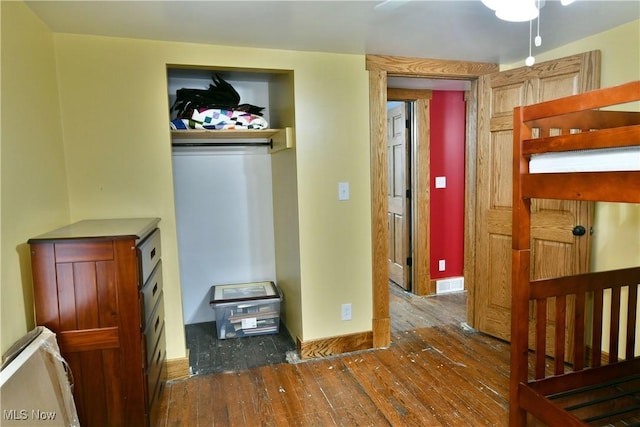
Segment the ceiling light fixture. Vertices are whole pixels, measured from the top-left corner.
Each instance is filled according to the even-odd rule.
[[[529,21],[529,55],[525,61],[526,66],[531,66],[535,63],[535,59],[532,54],[532,44],[539,48],[542,44],[542,39],[540,33],[540,9],[544,6],[545,0],[481,0],[484,5],[495,12],[495,15],[502,20],[512,22],[524,22]],[[537,35],[533,40],[533,20],[537,18]],[[576,0],[561,0],[561,5],[566,6],[574,2]]]
[[[511,22],[524,22],[534,20],[540,12],[536,6],[536,0],[482,0],[482,3],[489,8],[495,11],[496,16],[500,19]]]

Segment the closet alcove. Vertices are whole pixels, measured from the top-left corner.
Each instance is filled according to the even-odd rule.
[[[197,67],[172,65],[167,68],[169,110],[176,99],[176,90],[183,88],[207,89],[215,74],[227,82],[240,94],[240,102],[264,107],[263,116],[270,126],[263,130],[171,130],[171,137],[176,220],[184,326],[215,322],[215,313],[209,304],[210,290],[213,285],[262,281],[274,281],[282,290],[284,298],[281,308],[281,327],[287,328],[287,293],[299,294],[298,206],[297,201],[295,143],[294,75],[292,70],[274,70]],[[175,119],[175,113],[170,111],[170,120]]]

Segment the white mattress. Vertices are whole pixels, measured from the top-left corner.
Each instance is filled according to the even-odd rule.
[[[592,172],[615,171],[640,171],[640,145],[624,147],[587,150],[582,150],[534,155],[531,158],[529,166],[530,173],[550,173],[573,172]]]

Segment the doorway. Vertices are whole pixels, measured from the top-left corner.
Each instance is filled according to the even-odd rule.
[[[464,290],[462,273],[463,225],[464,203],[465,91],[470,88],[469,82],[460,80],[442,80],[390,77],[387,90],[387,137],[389,245],[389,276],[390,312],[392,334],[407,327],[417,328],[433,326],[439,322],[428,321],[423,307],[438,307],[441,313],[456,312],[461,322],[466,321],[466,295],[444,295]],[[446,185],[434,186],[435,177]],[[459,282],[459,288],[452,285]]]
[[[387,91],[387,137],[389,245],[389,279],[404,289],[421,296],[464,290],[463,266],[464,224],[466,92],[472,87],[468,81],[459,80],[389,77]]]
[[[468,80],[470,85],[469,95],[467,99],[467,122],[466,129],[467,151],[465,155],[465,182],[475,182],[474,165],[469,159],[475,159],[475,153],[471,152],[475,146],[475,137],[477,98],[477,76],[498,71],[498,64],[402,58],[398,61],[389,61],[389,57],[380,57],[369,55],[366,59],[366,65],[370,78],[371,146],[372,171],[371,180],[373,199],[372,214],[373,256],[373,347],[387,347],[390,343],[390,328],[388,275],[388,235],[387,200],[376,196],[385,193],[388,184],[386,146],[386,126],[379,125],[386,122],[386,109],[388,76],[403,76],[460,80]],[[473,218],[475,203],[472,192],[467,185],[465,196],[465,263],[464,270],[466,276],[473,266],[473,228],[469,223]],[[469,287],[467,302],[468,317],[472,317],[472,287]]]

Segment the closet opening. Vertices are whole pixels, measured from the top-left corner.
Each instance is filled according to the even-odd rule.
[[[297,349],[290,333],[296,331],[296,302],[293,296],[299,294],[299,253],[291,241],[297,241],[298,232],[293,89],[293,72],[289,70],[263,70],[176,66],[167,68],[168,100],[172,130],[172,162],[183,313],[191,375],[243,370],[267,364],[285,362],[288,353]],[[249,284],[254,287],[241,287],[251,294],[227,307],[224,327],[216,324],[216,309],[220,309],[219,301],[212,302],[215,286]],[[281,302],[276,295],[256,302],[254,291],[260,283],[275,283],[283,296]],[[218,92],[210,88],[224,88],[224,95],[238,93],[230,104],[244,104],[246,111],[228,109],[226,104],[216,104]],[[199,104],[202,96],[211,98],[205,108]]]

